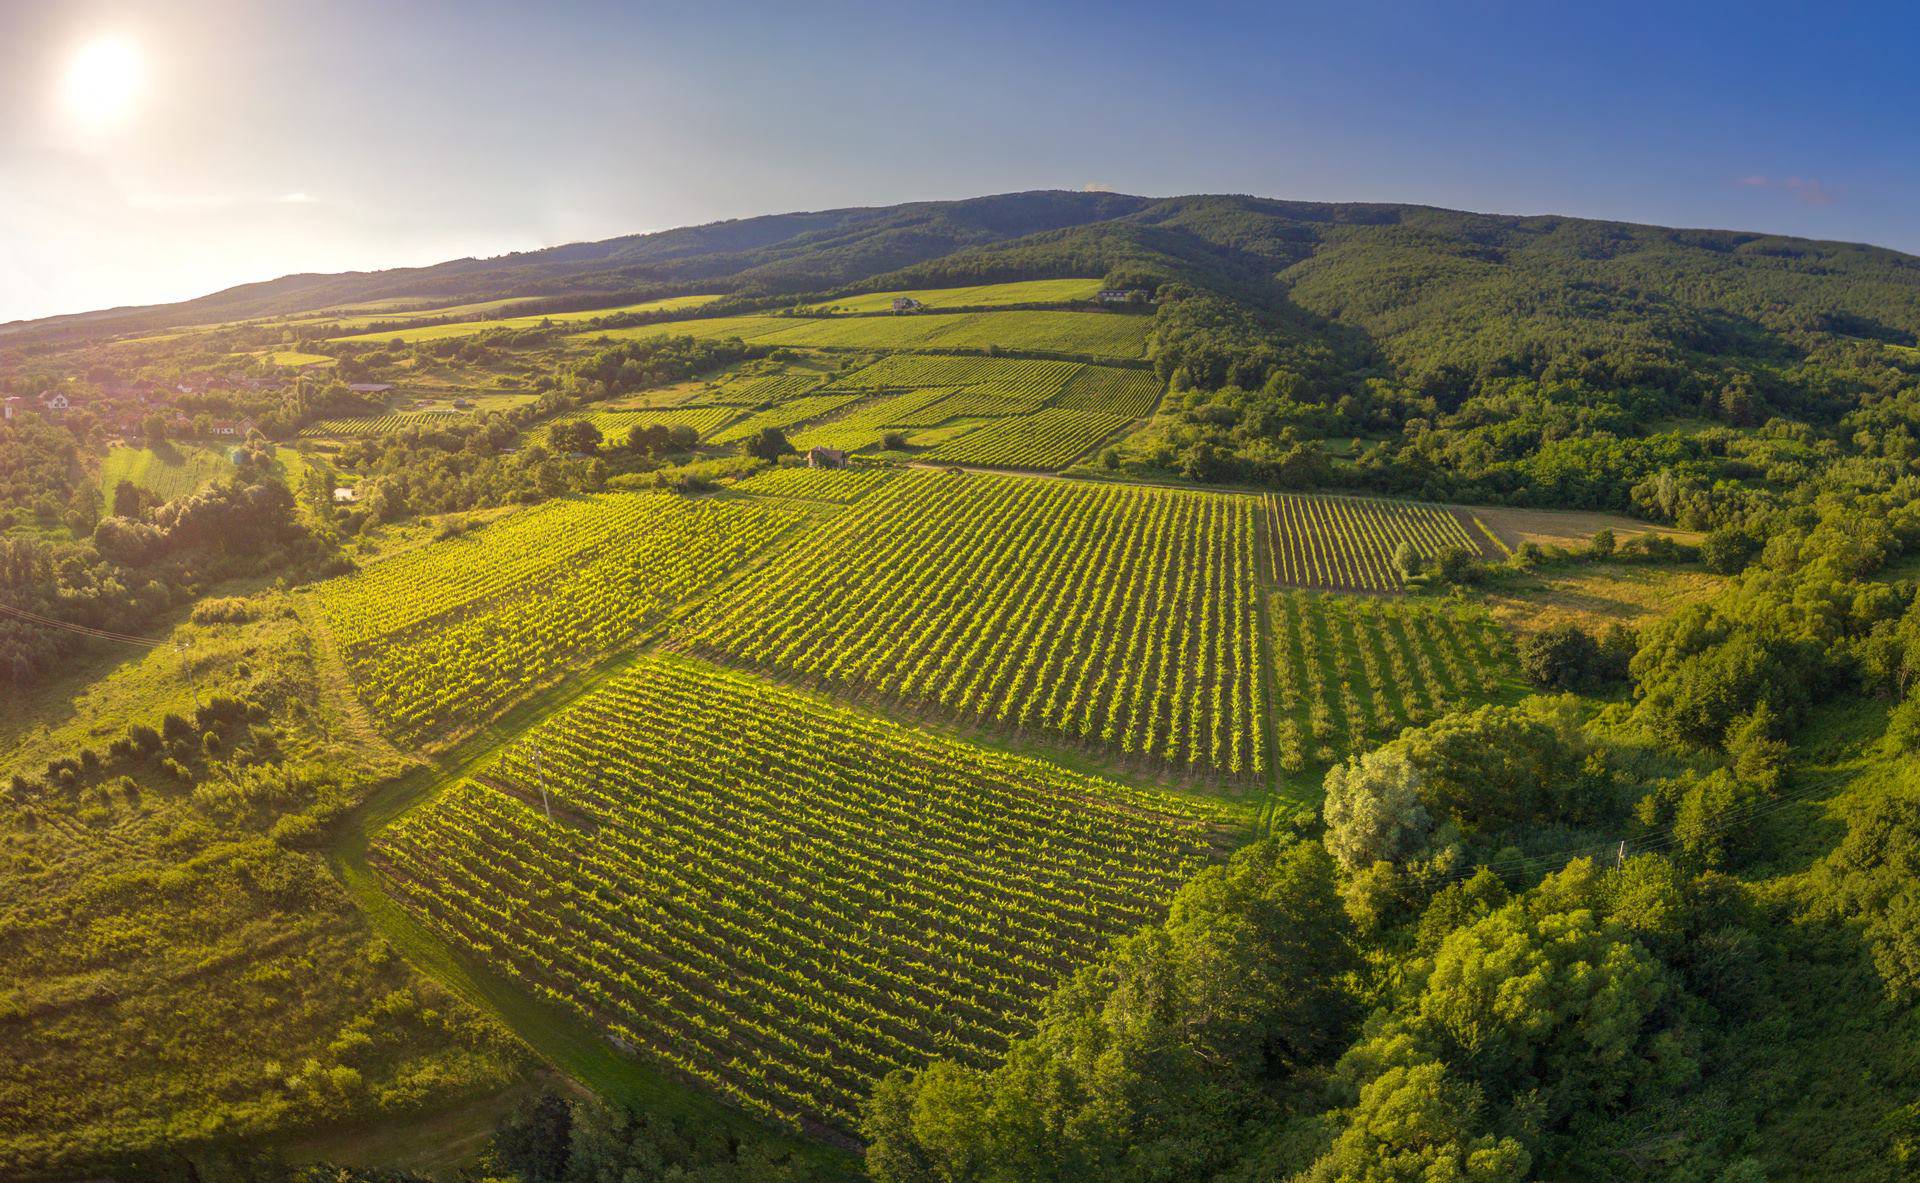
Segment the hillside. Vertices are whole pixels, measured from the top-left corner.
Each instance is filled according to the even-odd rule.
[[[1044,193],[758,219],[379,275],[290,277],[180,305],[23,326],[0,345],[0,654],[0,1031],[19,1068],[0,1087],[0,1174],[7,1178],[382,1183],[680,1177],[739,1183],[1477,1179],[1721,1183],[1906,1178],[1917,1140],[1920,752],[1920,260],[1846,244],[1396,206]]]

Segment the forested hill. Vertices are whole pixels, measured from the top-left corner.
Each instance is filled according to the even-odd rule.
[[[1563,217],[1482,215],[1407,205],[1303,203],[1226,195],[1151,199],[1117,194],[1044,191],[951,201],[772,215],[503,256],[368,273],[288,276],[170,305],[113,310],[7,326],[5,336],[129,331],[304,311],[399,296],[451,302],[515,296],[608,300],[699,289],[774,295],[934,283],[1132,272],[1144,279],[1184,278],[1289,313],[1304,327],[1328,320],[1417,378],[1464,367],[1544,372],[1556,356],[1626,349],[1655,367],[1704,351],[1780,359],[1805,350],[1794,338],[1809,333],[1913,345],[1920,330],[1920,259],[1880,248],[1730,231],[1679,230]]]

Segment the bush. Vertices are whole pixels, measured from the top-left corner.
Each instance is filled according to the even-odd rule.
[[[239,597],[223,597],[206,600],[195,606],[190,616],[192,623],[200,625],[245,623],[255,619],[258,614],[252,601]]]
[[[1759,540],[1742,528],[1729,526],[1717,529],[1708,534],[1700,545],[1701,558],[1709,570],[1721,574],[1734,574],[1742,570],[1761,549]]]
[[[1595,675],[1599,659],[1599,649],[1587,633],[1571,622],[1547,627],[1523,639],[1518,648],[1520,666],[1526,677],[1536,685],[1551,689],[1572,689],[1583,685]]]

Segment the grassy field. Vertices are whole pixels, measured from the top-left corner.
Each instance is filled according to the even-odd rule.
[[[1510,550],[1529,542],[1545,547],[1581,548],[1601,529],[1612,530],[1620,542],[1639,535],[1656,534],[1682,542],[1697,542],[1702,535],[1614,514],[1590,512],[1531,509],[1495,506],[1475,507],[1474,513]]]
[[[1536,571],[1506,581],[1486,593],[1486,602],[1497,618],[1516,631],[1530,631],[1569,622],[1595,632],[1614,624],[1633,625],[1709,598],[1726,586],[1727,579],[1694,566],[1611,563]]]
[[[1103,286],[1099,279],[1055,279],[1024,281],[941,289],[921,289],[852,295],[808,306],[811,310],[841,313],[863,313],[889,311],[895,298],[910,298],[929,308],[982,308],[1009,305],[1074,302],[1091,300]]]
[[[760,345],[889,350],[1000,348],[1131,360],[1143,356],[1150,317],[1114,313],[1053,311],[1012,311],[964,313],[929,313],[898,316],[796,317],[749,315],[681,321],[577,335],[578,341],[637,339],[665,335],[686,335],[709,339],[735,337]]]
[[[223,449],[212,449],[167,443],[160,448],[115,446],[110,448],[101,463],[97,484],[108,499],[121,480],[128,480],[165,500],[187,495],[209,484],[232,474],[235,469]]]
[[[618,314],[690,310],[717,299],[711,294],[668,298],[610,308],[464,321],[401,328],[396,330],[334,336],[329,341],[342,343],[399,340],[411,343],[462,337],[496,329],[519,329],[535,327],[547,322],[561,325],[582,323]]]

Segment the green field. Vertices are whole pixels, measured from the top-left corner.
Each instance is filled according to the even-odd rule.
[[[410,427],[435,427],[471,422],[475,412],[448,410],[420,410],[388,413],[383,415],[330,418],[312,422],[300,430],[300,438],[354,438],[394,433]]]
[[[930,313],[901,316],[808,317],[747,315],[690,320],[580,334],[574,339],[591,342],[603,339],[630,340],[667,335],[683,335],[709,339],[736,337],[757,345],[883,350],[984,349],[990,347],[1118,359],[1143,357],[1150,317],[1104,312],[1012,311],[1008,312]]]
[[[699,295],[676,297],[608,308],[512,317],[472,320],[401,328],[390,331],[335,336],[328,340],[341,343],[382,342],[398,339],[409,343],[457,338],[497,329],[522,329],[536,327],[548,322],[558,325],[575,324],[621,314],[689,310],[713,301],[717,296]],[[368,323],[390,318],[376,316],[369,319]]]
[[[1258,778],[1268,769],[1260,716],[1259,636],[1253,581],[1255,502],[1249,498],[1007,477],[913,472],[899,474],[842,513],[723,589],[678,631],[679,643],[700,654],[802,677],[823,687],[1048,735],[1168,772]]]
[[[857,501],[893,478],[894,469],[818,469],[799,467],[781,467],[761,471],[735,485],[736,491],[762,496],[783,497],[846,504]]]
[[[1091,300],[1103,286],[1098,279],[1054,279],[1025,281],[940,289],[921,289],[852,295],[808,306],[812,310],[842,313],[888,312],[896,298],[910,298],[929,308],[983,308],[1006,305],[1076,302]]]
[[[122,480],[128,480],[166,501],[192,493],[209,484],[233,474],[234,466],[227,458],[226,450],[167,444],[162,449],[115,446],[109,448],[101,463],[97,485],[108,499]]]
[[[1264,499],[1271,576],[1277,584],[1347,591],[1395,591],[1404,584],[1392,561],[1395,551],[1404,541],[1419,555],[1427,558],[1453,547],[1482,556],[1491,544],[1484,540],[1484,528],[1470,530],[1459,514],[1441,505],[1376,498],[1335,497],[1295,494],[1268,494]]]
[[[992,423],[933,448],[924,458],[936,462],[1040,470],[1057,470],[1068,465],[1130,423],[1129,417],[1048,407],[1031,414]]]
[[[1483,608],[1438,604],[1430,601],[1292,591],[1271,596],[1277,764],[1294,773],[1313,763],[1330,763],[1454,710],[1488,701],[1519,679],[1510,640]]]
[[[694,502],[663,494],[629,493],[558,500],[524,510],[467,535],[407,551],[314,589],[314,600],[370,714],[388,734],[413,744],[466,735],[512,702],[548,685],[565,671],[631,642],[665,610],[721,577],[793,524],[794,515],[747,502]]]
[[[856,1131],[860,1106],[878,1076],[941,1056],[988,1064],[1023,1030],[1044,992],[1114,936],[1157,918],[1173,889],[1207,859],[1221,812],[1193,800],[1149,793],[946,739],[698,663],[650,657],[512,744],[495,760],[375,838],[372,861],[396,897],[439,934],[608,1031],[617,1046],[793,1128]]]
[[[539,434],[543,436],[561,422],[584,421],[592,423],[601,432],[604,445],[623,445],[627,435],[635,426],[690,427],[702,437],[709,436],[741,413],[737,408],[726,406],[696,406],[653,409],[629,409],[613,408],[580,414],[569,414],[546,425]]]
[[[722,444],[748,439],[766,428],[788,429],[794,425],[840,410],[859,396],[851,394],[835,395],[806,395],[789,399],[765,410],[754,413],[713,434],[710,442]]]

